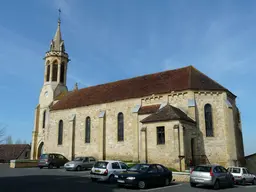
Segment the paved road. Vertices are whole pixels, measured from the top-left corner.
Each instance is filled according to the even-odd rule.
[[[90,171],[74,172],[67,172],[62,169],[54,169],[50,170],[46,169],[29,168],[11,169],[4,165],[0,165],[0,191],[7,192],[62,192],[79,191],[93,192],[97,191],[110,192],[133,192],[140,191],[163,192],[196,192],[211,191],[210,188],[201,187],[195,188],[191,188],[188,183],[174,183],[166,187],[152,188],[144,190],[128,189],[123,188],[119,188],[115,185],[111,185],[106,183],[92,183],[88,177]],[[223,189],[218,191],[237,192],[241,191],[246,192],[252,192],[256,191],[256,186],[249,185],[247,186],[236,186],[233,188]]]

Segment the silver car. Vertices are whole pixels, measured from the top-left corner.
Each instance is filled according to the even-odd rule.
[[[253,183],[251,184],[256,185],[256,176],[248,171],[248,169],[244,167],[228,167],[228,171],[234,176],[235,182],[236,183],[238,183],[244,185],[247,183]]]
[[[196,187],[197,184],[199,184],[211,186],[215,189],[219,189],[220,187],[225,186],[233,187],[234,185],[234,178],[232,174],[228,172],[228,170],[223,167],[219,165],[199,165],[201,166],[197,166],[191,171],[190,176],[190,183],[191,187]]]
[[[97,161],[91,170],[90,175],[92,181],[108,181],[111,183],[115,181],[114,175],[117,173],[119,173],[127,170],[128,168],[128,167],[124,162],[115,160],[103,160],[101,161]]]
[[[89,157],[79,156],[81,157],[76,157],[73,161],[67,162],[64,166],[65,169],[68,170],[74,170],[79,171],[92,168],[96,161],[97,160],[93,157]]]

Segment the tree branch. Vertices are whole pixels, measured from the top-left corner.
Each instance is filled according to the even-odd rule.
[[[5,136],[5,131],[7,126],[5,126],[1,125],[0,128],[0,144],[2,143],[7,139],[3,136]]]

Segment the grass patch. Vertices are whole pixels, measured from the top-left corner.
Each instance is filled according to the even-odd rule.
[[[138,163],[129,163],[131,164],[127,164],[129,168],[137,164]]]
[[[175,172],[179,172],[179,171],[173,168],[169,167],[168,168],[169,170]]]

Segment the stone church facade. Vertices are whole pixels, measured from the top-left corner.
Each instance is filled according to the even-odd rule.
[[[239,110],[236,104],[236,96],[228,90],[192,66],[122,80],[80,89],[76,86],[73,90],[69,91],[66,85],[66,80],[69,57],[65,50],[64,41],[62,40],[59,21],[55,36],[45,57],[45,63],[44,84],[41,90],[38,105],[35,110],[35,118],[32,139],[31,159],[37,159],[41,153],[53,152],[62,154],[70,159],[82,155],[94,156],[98,159],[110,159],[127,160],[161,164],[181,170],[187,169],[190,164],[217,163],[226,166],[244,164],[244,152],[240,114]]]

